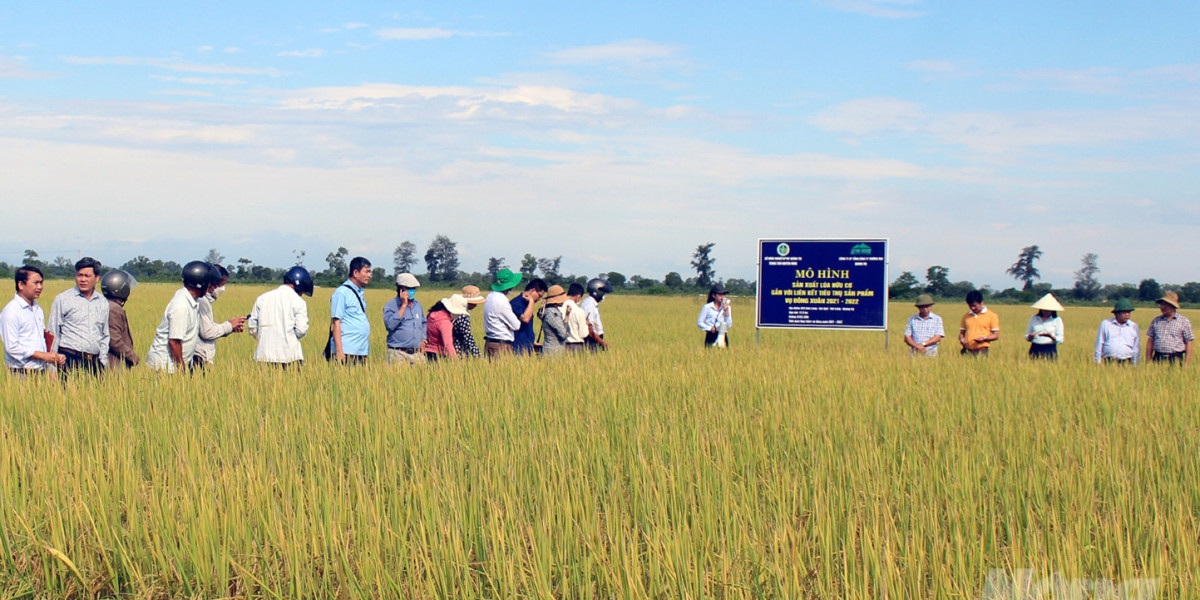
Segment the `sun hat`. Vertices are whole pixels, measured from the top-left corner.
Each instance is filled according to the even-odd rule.
[[[1119,299],[1112,310],[1113,313],[1120,312],[1131,312],[1135,310],[1133,303],[1127,299]]]
[[[1051,293],[1048,293],[1032,305],[1033,309],[1052,311],[1056,312],[1064,310],[1063,306],[1055,299]]]
[[[396,285],[407,288],[417,288],[421,285],[418,279],[410,273],[401,273],[396,276],[395,281]]]
[[[520,284],[523,278],[522,274],[512,272],[510,269],[506,268],[498,272],[496,276],[496,281],[491,287],[492,291],[504,292],[510,290]]]
[[[931,306],[935,304],[933,297],[929,294],[922,294],[917,297],[914,306],[918,307],[925,306]]]
[[[453,294],[453,295],[440,301],[443,307],[450,313],[454,315],[462,315],[467,314],[467,300],[460,294]]]
[[[1178,293],[1171,291],[1169,291],[1164,293],[1163,297],[1157,300],[1157,302],[1164,302],[1171,305],[1176,308],[1180,308]]]
[[[561,285],[553,285],[548,288],[546,295],[546,304],[551,305],[559,305],[566,301],[566,291]]]
[[[481,294],[480,290],[477,286],[471,285],[463,286],[461,295],[469,305],[485,303],[486,299]]]

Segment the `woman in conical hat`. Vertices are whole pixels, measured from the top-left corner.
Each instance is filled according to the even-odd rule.
[[[1064,310],[1062,306],[1052,295],[1048,293],[1031,306],[1039,311],[1031,318],[1027,327],[1026,338],[1031,344],[1029,352],[1030,357],[1036,359],[1057,360],[1057,346],[1063,342],[1064,336],[1064,328],[1062,320],[1058,316],[1058,312]]]

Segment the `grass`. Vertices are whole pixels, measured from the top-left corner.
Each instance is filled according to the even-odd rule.
[[[308,302],[314,327],[304,346],[309,361],[299,373],[261,369],[250,360],[253,342],[242,334],[219,343],[218,364],[202,377],[168,377],[140,368],[117,376],[50,385],[0,378],[0,596],[39,598],[979,598],[990,569],[1035,569],[1039,575],[1123,581],[1157,577],[1160,598],[1189,597],[1200,582],[1200,505],[1195,368],[1103,368],[1089,363],[1101,308],[1064,311],[1068,337],[1057,364],[1029,363],[1020,337],[1032,309],[999,306],[1003,335],[989,360],[964,361],[948,343],[936,360],[910,360],[900,334],[910,307],[893,304],[888,352],[881,332],[765,331],[754,345],[752,306],[737,304],[731,351],[706,351],[694,322],[702,299],[611,296],[602,307],[613,352],[596,356],[462,363],[403,370],[375,362],[361,369],[336,369],[319,361],[330,289]],[[138,350],[143,353],[174,286],[145,284],[128,305]],[[260,288],[233,286],[215,306],[218,317],[245,314]],[[368,291],[376,358],[382,355],[381,309],[389,294]],[[966,307],[935,306],[952,330]],[[427,307],[443,295],[424,291],[418,296]],[[1138,310],[1133,319],[1148,326],[1151,311]]]

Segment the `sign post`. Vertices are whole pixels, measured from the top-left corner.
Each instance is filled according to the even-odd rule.
[[[756,337],[760,328],[879,330],[885,331],[885,350],[887,345],[888,275],[887,239],[758,239],[759,267],[756,306]]]

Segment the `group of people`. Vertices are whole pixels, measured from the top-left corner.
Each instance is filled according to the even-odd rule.
[[[509,298],[523,280],[523,275],[506,268],[499,271],[488,295],[484,297],[477,285],[464,286],[460,292],[441,299],[427,310],[415,296],[421,282],[409,272],[395,276],[396,295],[383,307],[383,322],[386,332],[386,360],[390,363],[413,366],[432,361],[486,356],[543,354],[554,355],[569,351],[608,349],[599,305],[613,288],[607,281],[596,278],[583,285],[572,283],[566,288],[536,278],[526,284],[523,291]],[[364,292],[373,275],[371,263],[364,257],[356,257],[350,262],[348,279],[335,290],[331,298],[331,327],[325,354],[329,360],[352,364],[365,362],[369,357],[371,328]],[[484,346],[481,352],[472,333],[470,311],[483,305]],[[535,331],[535,316],[542,320],[540,331]]]
[[[421,282],[409,272],[396,275],[396,296],[383,306],[383,323],[387,336],[387,362],[414,365],[441,359],[541,353],[551,355],[572,351],[608,349],[598,304],[614,289],[606,280],[593,279],[585,286],[573,282],[567,289],[535,278],[511,302],[508,297],[524,277],[506,268],[498,273],[487,299],[472,285],[435,303],[427,312],[415,296]],[[43,291],[43,273],[34,266],[21,266],[15,274],[16,294],[0,313],[0,329],[7,370],[21,376],[52,371],[67,377],[77,370],[97,374],[109,368],[134,367],[142,361],[135,348],[124,307],[138,281],[128,272],[117,269],[101,274],[102,264],[86,256],[75,263],[75,286],[54,297],[48,318],[37,301]],[[215,361],[218,339],[246,330],[256,340],[254,360],[287,368],[305,360],[301,341],[309,332],[308,308],[302,296],[313,296],[314,284],[310,272],[298,265],[284,273],[282,285],[259,296],[249,314],[216,323],[212,306],[223,293],[230,274],[224,266],[193,260],[182,267],[182,284],[167,305],[144,360],[151,369],[172,373],[207,367]],[[351,260],[349,277],[331,295],[331,317],[325,358],[350,365],[366,362],[370,353],[371,329],[364,292],[372,277],[372,264],[362,256]],[[482,354],[472,334],[470,310],[483,304],[485,341]],[[542,319],[540,334],[534,332],[534,316]]]
[[[1190,362],[1194,335],[1190,321],[1179,313],[1179,296],[1174,292],[1166,292],[1157,302],[1161,314],[1153,319],[1146,333],[1146,347],[1144,356],[1155,362],[1184,365]],[[1137,364],[1141,359],[1139,325],[1130,319],[1135,308],[1129,300],[1123,299],[1116,302],[1112,312],[1114,316],[1101,322],[1096,337],[1093,358],[1096,363]],[[981,291],[972,291],[965,297],[968,311],[961,319],[958,339],[963,356],[986,356],[990,347],[1000,336],[1000,318],[984,304]],[[1034,359],[1056,360],[1058,346],[1064,342],[1064,325],[1058,314],[1065,309],[1052,294],[1046,294],[1030,307],[1037,310],[1026,327],[1025,340],[1030,343],[1029,356]],[[915,305],[919,312],[908,319],[903,337],[913,355],[936,356],[945,335],[942,319],[931,311],[935,301],[929,294],[918,296]]]

